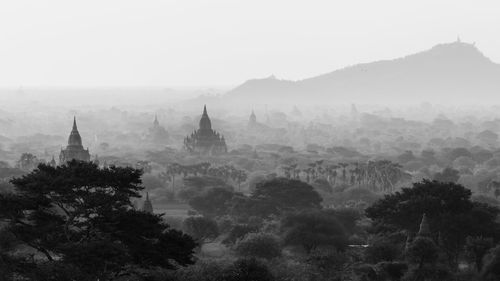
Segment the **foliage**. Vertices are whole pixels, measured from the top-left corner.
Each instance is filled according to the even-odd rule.
[[[30,153],[23,153],[20,158],[17,162],[16,164],[16,168],[18,168],[24,171],[29,171],[35,169],[39,163],[39,159],[34,155]]]
[[[500,227],[496,220],[500,209],[480,203],[471,201],[471,191],[458,184],[424,180],[423,182],[415,183],[412,188],[403,188],[402,191],[387,195],[366,210],[367,216],[375,221],[375,224],[389,225],[397,229],[417,233],[418,224],[413,222],[421,220],[422,214],[426,214],[429,220],[430,227],[436,240],[439,233],[441,242],[451,263],[456,263],[460,252],[463,248],[467,236],[480,236],[498,238]]]
[[[21,244],[41,254],[43,258],[40,262],[34,265],[35,269],[31,272],[19,272],[21,276],[39,272],[44,264],[52,266],[57,269],[76,267],[85,275],[95,279],[100,278],[105,279],[123,270],[128,265],[136,265],[142,267],[157,266],[171,269],[176,264],[183,266],[193,263],[193,250],[196,244],[190,237],[178,231],[170,229],[168,225],[163,223],[161,217],[134,210],[130,198],[139,196],[141,171],[130,168],[113,167],[101,169],[92,163],[73,161],[61,166],[53,167],[42,164],[30,174],[11,180],[16,188],[16,194],[0,195],[0,218],[8,222],[7,230],[16,236]]]
[[[401,255],[402,249],[401,245],[396,244],[392,241],[386,238],[378,238],[366,249],[365,254],[365,261],[375,264],[381,262],[391,262],[396,260]]]
[[[416,267],[411,267],[401,280],[406,281],[449,281],[454,280],[452,275],[449,269],[443,266],[439,265],[427,265],[420,268]]]
[[[465,254],[469,261],[473,263],[478,271],[481,271],[482,267],[482,262],[484,257],[488,252],[494,246],[494,242],[492,238],[474,237],[469,236],[466,240],[465,249]]]
[[[375,265],[375,270],[378,274],[379,278],[383,280],[397,281],[401,279],[404,275],[408,269],[408,265],[406,263],[402,262],[380,262]]]
[[[283,178],[277,178],[257,184],[256,188],[251,197],[260,201],[265,209],[262,209],[263,212],[269,214],[278,214],[287,211],[292,211],[315,208],[320,208],[320,203],[322,199],[312,186],[300,181]]]
[[[184,188],[179,192],[179,197],[184,200],[188,201],[194,197],[203,194],[207,190],[211,188],[222,188],[232,190],[232,187],[228,185],[221,179],[216,177],[206,176],[191,176],[183,179],[184,184]]]
[[[495,248],[491,249],[485,258],[483,269],[481,273],[482,277],[487,281],[499,280],[500,278],[500,246],[496,246]]]
[[[348,268],[349,259],[345,252],[340,252],[336,249],[331,247],[324,247],[315,249],[308,255],[307,259],[307,263],[313,267],[314,271],[321,274],[324,278],[336,280],[336,279],[340,279],[343,274],[345,274]]]
[[[342,252],[347,246],[348,238],[347,233],[344,227],[335,215],[329,212],[321,211],[306,211],[290,214],[285,217],[282,222],[281,230],[283,234],[285,245],[296,246],[301,246],[308,253],[321,246],[330,246]]]
[[[276,280],[266,265],[262,262],[255,258],[244,258],[235,261],[233,265],[228,269],[227,277],[226,281],[271,281]]]
[[[438,248],[434,242],[431,238],[418,236],[411,243],[406,251],[406,256],[410,262],[417,264],[419,267],[423,267],[425,263],[426,264],[432,264],[437,260],[438,256]]]
[[[237,242],[235,246],[235,250],[238,255],[246,257],[255,257],[259,258],[270,259],[278,257],[281,255],[281,249],[280,242],[278,237],[272,234],[264,233],[249,233],[242,239]]]
[[[175,274],[175,280],[182,281],[273,281],[275,279],[267,266],[262,262],[254,258],[245,258],[243,259],[238,259],[232,264],[222,261],[200,261],[192,266],[178,270]]]
[[[460,172],[459,171],[449,167],[447,167],[442,171],[435,174],[433,179],[436,181],[446,183],[455,183],[459,180],[460,176]]]
[[[215,239],[219,234],[218,227],[216,221],[210,218],[205,217],[201,216],[192,216],[185,219],[183,223],[183,230],[197,240],[202,241],[210,239]]]
[[[220,216],[224,215],[228,213],[229,203],[233,196],[233,192],[225,188],[215,187],[217,188],[212,188],[201,194],[193,197],[189,200],[189,205],[194,209],[205,216],[210,216],[208,217],[216,216]]]
[[[175,274],[176,277],[175,280],[182,281],[225,281],[226,273],[226,269],[228,265],[222,262],[213,261],[209,261],[200,260],[196,264],[183,268],[179,269]]]
[[[258,227],[252,225],[246,224],[237,224],[232,227],[227,236],[223,241],[224,244],[232,244],[236,242],[238,240],[242,238],[246,235],[252,232],[256,232],[258,229]]]

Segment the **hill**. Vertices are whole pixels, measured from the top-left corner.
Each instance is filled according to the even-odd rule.
[[[391,103],[401,103],[429,101],[442,103],[453,102],[480,102],[485,99],[487,103],[500,101],[500,65],[493,62],[481,53],[475,45],[458,41],[436,45],[431,49],[401,58],[359,64],[307,79],[296,81],[279,80],[272,76],[268,78],[250,80],[228,92],[225,97],[228,101],[249,103],[317,103],[332,102],[348,103],[352,102]]]

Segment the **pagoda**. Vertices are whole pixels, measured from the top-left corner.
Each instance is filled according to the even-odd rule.
[[[195,131],[184,139],[184,147],[188,152],[196,154],[211,155],[215,155],[227,153],[227,148],[224,136],[212,129],[211,121],[208,115],[207,110],[205,105],[204,108],[203,113],[199,123],[199,129]]]
[[[82,143],[82,139],[77,128],[76,117],[74,117],[73,127],[68,139],[68,144],[66,148],[61,150],[59,157],[60,164],[63,164],[72,160],[76,160],[90,162],[90,154],[88,149],[84,149]]]

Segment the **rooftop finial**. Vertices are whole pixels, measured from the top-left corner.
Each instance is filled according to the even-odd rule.
[[[76,120],[76,116],[74,116],[73,130],[77,130]]]
[[[206,106],[205,104],[204,107],[203,114],[206,115],[207,115],[207,111]]]

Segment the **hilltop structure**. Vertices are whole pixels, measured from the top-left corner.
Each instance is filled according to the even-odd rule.
[[[189,136],[184,139],[184,146],[186,150],[192,153],[202,154],[209,155],[215,155],[227,153],[227,148],[225,140],[223,136],[216,131],[212,129],[211,121],[208,115],[207,110],[205,105],[202,116],[199,122],[199,129],[195,131]]]
[[[84,150],[82,143],[82,139],[78,131],[76,121],[76,116],[73,123],[73,127],[68,139],[68,144],[66,148],[61,150],[59,157],[59,164],[63,164],[72,160],[86,161],[89,162],[90,160],[90,154],[88,148]]]

